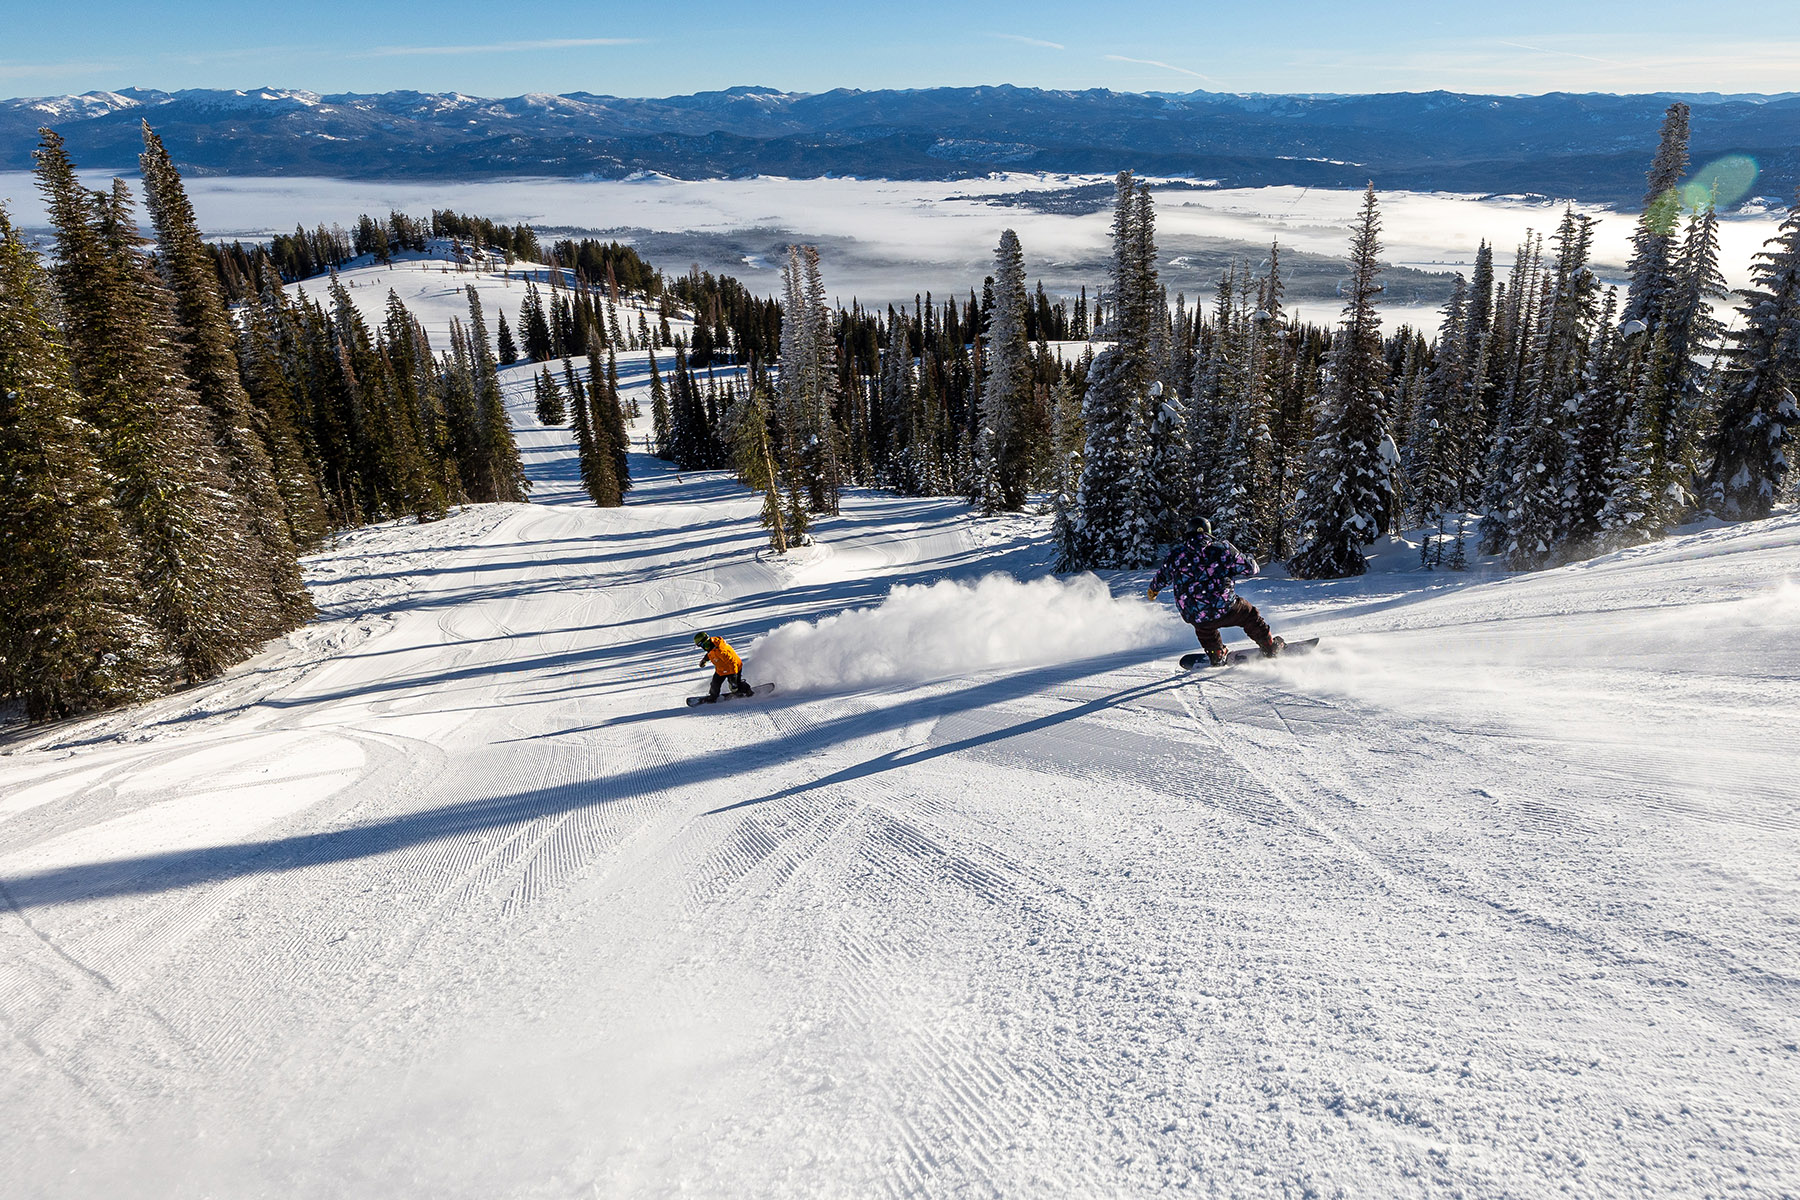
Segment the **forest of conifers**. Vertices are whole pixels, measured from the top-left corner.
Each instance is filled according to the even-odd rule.
[[[1243,548],[1309,578],[1358,574],[1376,537],[1424,526],[1423,566],[1462,567],[1478,550],[1514,569],[1537,569],[1652,538],[1693,517],[1758,518],[1784,499],[1800,362],[1800,207],[1756,261],[1750,290],[1729,298],[1718,268],[1718,214],[1684,201],[1688,108],[1677,103],[1667,113],[1623,288],[1605,286],[1591,265],[1594,219],[1569,210],[1556,228],[1517,247],[1504,278],[1484,243],[1434,336],[1380,327],[1380,211],[1372,185],[1351,238],[1344,318],[1333,328],[1294,321],[1284,308],[1280,248],[1223,276],[1209,308],[1170,295],[1159,280],[1150,188],[1125,171],[1116,180],[1111,280],[1095,297],[1054,298],[1026,284],[1024,248],[1009,229],[978,292],[875,311],[829,304],[816,250],[791,247],[779,297],[756,297],[737,280],[696,271],[669,279],[619,242],[539,241],[535,231],[444,211],[297,230],[258,247],[206,243],[168,151],[146,125],[141,165],[154,242],[139,234],[129,188],[84,189],[56,134],[44,130],[36,169],[55,235],[48,266],[0,210],[0,687],[39,720],[121,703],[213,675],[310,616],[297,558],[340,529],[391,518],[434,519],[456,504],[524,500],[528,490],[503,404],[499,367],[533,361],[538,419],[572,426],[585,490],[597,505],[620,505],[631,485],[618,353],[644,352],[649,369],[650,451],[687,469],[730,468],[762,494],[772,542],[784,548],[851,485],[966,497],[983,512],[1046,507],[1062,569],[1149,567],[1194,515]],[[441,349],[390,292],[383,322],[370,329],[334,270],[365,255],[378,263],[431,244],[458,260],[541,263],[512,322],[500,311],[491,336],[477,289]],[[323,275],[323,301],[289,294],[283,283]]]

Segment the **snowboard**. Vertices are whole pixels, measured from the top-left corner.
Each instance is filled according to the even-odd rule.
[[[751,692],[751,696],[757,696],[764,695],[773,691],[775,686],[772,682],[758,685],[754,685]],[[751,698],[747,696],[740,696],[727,687],[721,690],[719,699],[721,703],[735,699]],[[687,697],[686,704],[690,707],[698,707],[707,703],[707,695]]]
[[[1223,666],[1235,666],[1245,663],[1271,661],[1264,658],[1260,649],[1230,651]],[[1318,637],[1299,641],[1285,643],[1281,657],[1305,653],[1316,647],[1319,642]],[[1191,670],[1211,666],[1210,660],[1204,652],[1184,654],[1179,661],[1182,668]]]

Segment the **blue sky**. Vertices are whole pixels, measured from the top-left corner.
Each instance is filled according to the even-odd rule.
[[[1284,0],[1278,3],[1049,0],[911,5],[783,0],[770,2],[590,3],[340,0],[274,4],[258,0],[85,0],[80,4],[22,0],[8,16],[0,54],[0,97],[131,87],[292,87],[324,92],[412,89],[507,97],[531,91],[660,96],[752,83],[795,91],[986,84],[1149,91],[1356,92],[1445,89],[1471,92],[1800,90],[1800,30],[1773,5],[1661,0],[1522,0],[1466,6],[1453,0]]]

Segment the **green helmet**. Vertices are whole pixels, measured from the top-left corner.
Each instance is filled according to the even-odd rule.
[[[694,635],[694,641],[695,645],[701,648],[709,648],[711,639],[707,633],[699,632]]]

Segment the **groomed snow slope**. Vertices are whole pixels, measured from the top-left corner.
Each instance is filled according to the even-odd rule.
[[[1287,635],[1324,634],[1318,655],[1195,676],[1172,668],[1192,636],[1130,576],[1092,585],[975,583],[991,569],[1042,576],[1034,521],[972,522],[958,503],[857,493],[790,564],[763,557],[754,499],[717,474],[679,476],[640,456],[630,505],[603,512],[576,501],[566,433],[535,426],[527,366],[508,373],[535,502],[355,533],[308,563],[321,619],[220,680],[146,706],[18,739],[0,760],[0,1175],[10,1196],[71,1196],[1112,1195],[1316,1196],[1785,1195],[1800,1177],[1800,809],[1792,763],[1800,719],[1800,517],[1708,531],[1554,573],[1496,580],[1389,573],[1341,585],[1259,580],[1245,588]],[[694,712],[681,703],[705,684],[689,635],[702,626],[747,649],[751,677],[782,677],[774,697]]]

